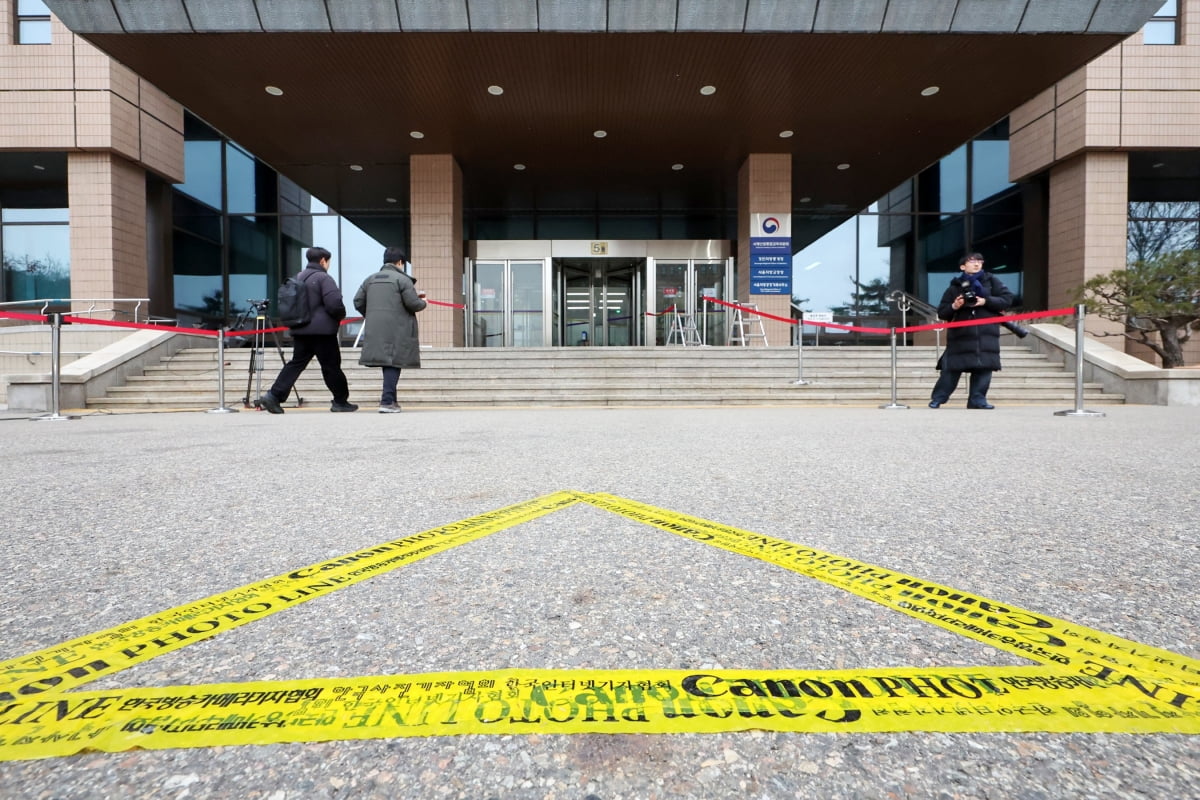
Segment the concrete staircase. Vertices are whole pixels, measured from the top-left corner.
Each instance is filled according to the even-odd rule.
[[[797,385],[797,354],[794,348],[681,347],[543,348],[499,349],[479,348],[422,350],[422,368],[403,371],[397,401],[406,409],[437,407],[608,406],[701,406],[734,405],[812,406],[819,405],[872,406],[891,402],[891,359],[887,347],[805,347],[802,374],[808,385]],[[87,403],[94,409],[207,409],[217,407],[217,350],[189,348]],[[1002,354],[1004,369],[995,375],[988,398],[998,405],[1052,405],[1066,409],[1074,408],[1074,375],[1025,347],[1007,347]],[[897,367],[897,401],[903,404],[924,407],[936,377],[934,347],[901,347]],[[343,366],[351,385],[351,400],[371,409],[377,404],[381,382],[380,370],[357,365],[358,350],[344,349]],[[242,408],[252,356],[250,349],[226,349],[225,405]],[[331,400],[314,359],[297,385],[306,407],[327,408]],[[1084,384],[1084,398],[1088,406],[1124,403],[1124,396],[1103,392],[1099,384]],[[269,387],[282,365],[277,351],[267,350],[261,387]],[[950,405],[966,404],[966,376]],[[258,376],[254,375],[249,400],[258,396]],[[295,405],[294,394],[284,407]]]

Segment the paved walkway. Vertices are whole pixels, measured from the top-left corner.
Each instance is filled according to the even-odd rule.
[[[1199,408],[1107,407],[1103,418],[1061,418],[1042,406],[980,412],[957,409],[548,409],[427,411],[400,415],[299,413],[89,415],[66,423],[0,419],[0,490],[3,524],[0,661],[237,587],[560,490],[607,493],[882,566],[1195,658],[1200,656],[1200,609],[1196,589]],[[721,551],[588,505],[574,505],[86,684],[83,690],[516,668],[746,670],[1014,666],[1031,662],[768,564]],[[1178,734],[1044,733],[782,733],[753,730],[723,733],[450,736],[101,753],[0,764],[0,798],[597,798],[1151,798],[1200,796],[1200,739]]]

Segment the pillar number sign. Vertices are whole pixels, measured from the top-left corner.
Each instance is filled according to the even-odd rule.
[[[752,213],[750,237],[750,295],[791,295],[791,260],[790,213],[771,214],[765,213]]]

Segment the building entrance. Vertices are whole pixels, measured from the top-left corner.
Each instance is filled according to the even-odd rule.
[[[553,258],[552,262],[555,288],[553,306],[555,310],[554,345],[571,346],[636,346],[644,343],[645,278],[646,258]]]
[[[615,241],[506,240],[469,242],[465,279],[467,344],[476,347],[550,347],[661,346],[682,344],[670,336],[672,325],[693,327],[703,345],[720,345],[728,342],[726,307],[705,301],[705,297],[731,301],[730,289],[736,284],[729,242],[717,240]]]

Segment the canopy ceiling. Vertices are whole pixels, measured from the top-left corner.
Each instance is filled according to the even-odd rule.
[[[736,174],[749,153],[791,153],[794,204],[833,212],[860,209],[1139,28],[1161,3],[1156,0],[799,0],[786,4],[759,0],[438,0],[155,0],[49,0],[49,5],[69,26],[306,189],[341,211],[393,210],[407,203],[410,155],[451,153],[463,168],[465,201],[474,208],[514,209],[544,203],[558,190],[588,189],[635,199],[658,195],[668,207],[727,207],[735,200]]]

